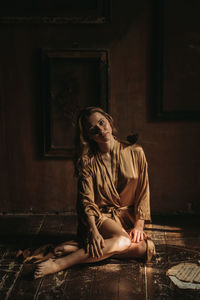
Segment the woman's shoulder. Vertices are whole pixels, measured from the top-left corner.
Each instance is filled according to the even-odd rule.
[[[121,149],[121,150],[127,152],[125,151],[130,151],[136,153],[143,153],[144,151],[142,146],[137,143],[132,144],[126,141],[120,141]]]
[[[138,164],[142,166],[147,165],[147,162],[145,154],[142,146],[138,144],[132,144],[134,145],[128,144],[130,145],[125,144],[121,144],[123,145],[123,148],[121,152],[121,156],[124,160],[128,162],[133,161]]]
[[[131,145],[131,150],[136,153],[144,153],[143,147],[142,146],[138,144],[133,144],[135,145]]]

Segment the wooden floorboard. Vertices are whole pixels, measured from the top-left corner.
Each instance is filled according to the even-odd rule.
[[[92,286],[94,283],[95,269],[94,265],[93,267],[84,265],[80,266],[76,266],[72,267],[69,271],[64,289],[65,298],[63,298],[68,300],[73,299],[82,299],[80,300],[87,299],[91,299],[91,292]],[[91,272],[93,268],[94,272]]]
[[[51,215],[47,216],[0,216],[0,300],[18,300],[22,299],[33,300],[67,299],[74,300],[98,300],[102,299],[131,300],[178,299],[182,300],[195,299],[200,299],[200,291],[196,290],[182,290],[175,286],[166,273],[169,268],[183,261],[197,263],[200,259],[200,243],[199,222],[197,218],[182,219],[157,217],[153,223],[146,226],[146,232],[154,241],[156,245],[157,254],[150,263],[146,264],[140,261],[119,261],[115,259],[111,259],[95,264],[75,266],[67,270],[46,277],[42,279],[33,280],[34,264],[23,264],[15,258],[17,250],[29,247],[34,248],[49,243],[53,245],[71,239],[75,237],[77,222],[75,216],[68,216]]]
[[[141,300],[146,298],[145,281],[145,265],[142,263],[127,262],[126,264],[120,264],[121,267],[119,272],[120,276],[119,285],[119,300],[142,299]]]
[[[1,263],[0,270],[0,279],[1,277],[0,286],[0,299],[8,299],[17,279],[19,274],[20,274],[22,267],[23,266],[15,263],[16,262],[5,260],[1,260],[0,265]]]
[[[62,271],[52,275],[46,277],[42,279],[40,287],[34,299],[36,300],[53,299],[69,299],[67,298],[66,297],[65,290],[65,286],[67,281],[67,277],[70,270],[65,270],[67,271]],[[41,280],[37,278],[36,282]]]

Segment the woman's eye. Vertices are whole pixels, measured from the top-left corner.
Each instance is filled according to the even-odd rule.
[[[102,120],[98,123],[101,125],[105,124],[104,123],[104,120]]]

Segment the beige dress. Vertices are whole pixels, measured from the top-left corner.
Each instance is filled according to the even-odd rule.
[[[134,226],[135,219],[143,219],[147,221],[151,220],[150,214],[149,191],[149,186],[147,170],[147,162],[142,148],[137,145],[129,145],[121,143],[115,140],[112,156],[112,178],[106,167],[100,153],[93,157],[89,166],[83,170],[83,176],[79,180],[79,195],[77,203],[78,219],[78,242],[81,247],[85,247],[89,234],[89,228],[87,218],[90,214],[94,216],[98,229],[106,218],[111,218],[121,225],[127,231],[131,230]],[[29,248],[18,252],[16,257],[22,257],[25,262],[35,261],[38,262],[43,261],[51,257],[55,257],[52,245],[46,245],[31,252]],[[77,241],[69,241],[65,244],[73,245],[77,245]]]
[[[92,157],[89,165],[83,170],[83,174],[79,181],[79,195],[77,204],[78,218],[79,223],[78,228],[78,238],[81,244],[87,239],[88,235],[89,225],[88,227],[87,217],[91,215],[95,216],[97,228],[101,226],[102,222],[107,218],[111,218],[120,224],[124,229],[128,231],[133,228],[136,219],[142,219],[147,221],[151,220],[150,212],[149,185],[147,168],[147,163],[144,152],[141,146],[135,144],[133,145],[128,145],[115,140],[113,150],[111,154],[112,178],[102,158],[101,153],[97,153],[94,157]]]

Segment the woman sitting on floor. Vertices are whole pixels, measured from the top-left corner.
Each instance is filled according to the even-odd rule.
[[[143,258],[149,261],[155,253],[155,248],[153,242],[147,238],[144,228],[144,224],[145,220],[150,220],[149,186],[147,170],[147,162],[142,148],[136,144],[119,142],[115,136],[116,132],[112,117],[101,109],[96,107],[90,107],[81,111],[79,116],[77,125],[78,147],[80,151],[76,163],[76,169],[79,180],[79,195],[77,203],[78,223],[78,242],[61,244],[54,249],[56,258],[51,258],[37,265],[34,275],[36,279],[62,270],[70,267],[76,264],[97,262],[113,256],[119,258]]]

